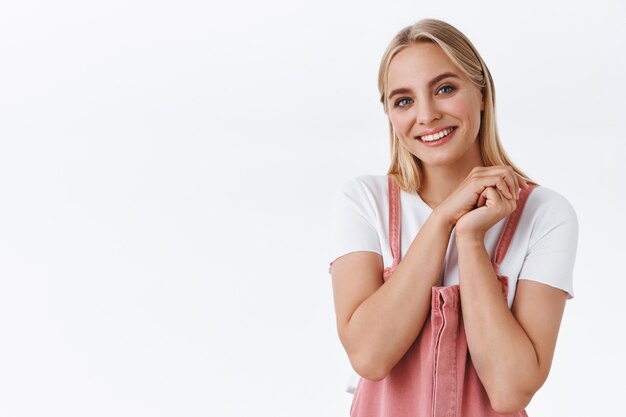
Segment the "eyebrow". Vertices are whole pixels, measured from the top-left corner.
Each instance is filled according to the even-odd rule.
[[[459,76],[454,73],[450,72],[446,72],[437,76],[431,80],[428,84],[429,87],[432,87],[433,85],[446,78],[455,78],[459,79]],[[392,91],[390,93],[388,96],[388,100],[392,97],[397,94],[402,94],[411,92],[410,88],[406,88],[402,87],[404,88],[399,88]]]

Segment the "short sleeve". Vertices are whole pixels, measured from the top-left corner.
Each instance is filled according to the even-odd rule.
[[[577,249],[578,235],[578,222],[576,212],[566,198],[557,194],[550,203],[542,207],[535,222],[530,238],[529,247],[518,278],[540,282],[563,290],[568,293],[567,300],[574,297],[573,284],[573,271]]]
[[[339,257],[351,252],[360,251],[369,251],[382,254],[378,233],[375,226],[377,217],[372,200],[371,191],[366,188],[357,177],[341,185],[335,192],[332,200],[331,212],[329,252],[330,261],[329,268],[330,273],[330,264]]]

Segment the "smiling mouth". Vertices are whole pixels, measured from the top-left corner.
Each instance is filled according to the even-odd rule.
[[[447,136],[451,133],[457,128],[455,127],[450,127],[452,128],[448,128],[441,130],[441,131],[431,135],[418,136],[415,138],[424,142],[431,142],[439,140]]]

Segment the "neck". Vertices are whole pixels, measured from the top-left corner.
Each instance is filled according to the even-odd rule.
[[[424,179],[419,194],[423,201],[433,209],[443,202],[452,192],[456,190],[469,174],[474,167],[479,166],[485,166],[479,153],[470,158],[463,158],[452,165],[445,165],[435,166],[423,164]]]

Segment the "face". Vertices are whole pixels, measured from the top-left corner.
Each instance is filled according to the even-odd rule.
[[[480,113],[483,108],[481,92],[452,62],[437,44],[423,42],[405,48],[395,55],[390,64],[388,74],[388,114],[392,125],[403,147],[422,161],[424,167],[435,166],[465,167],[481,165],[479,144],[477,138],[480,125]]]

